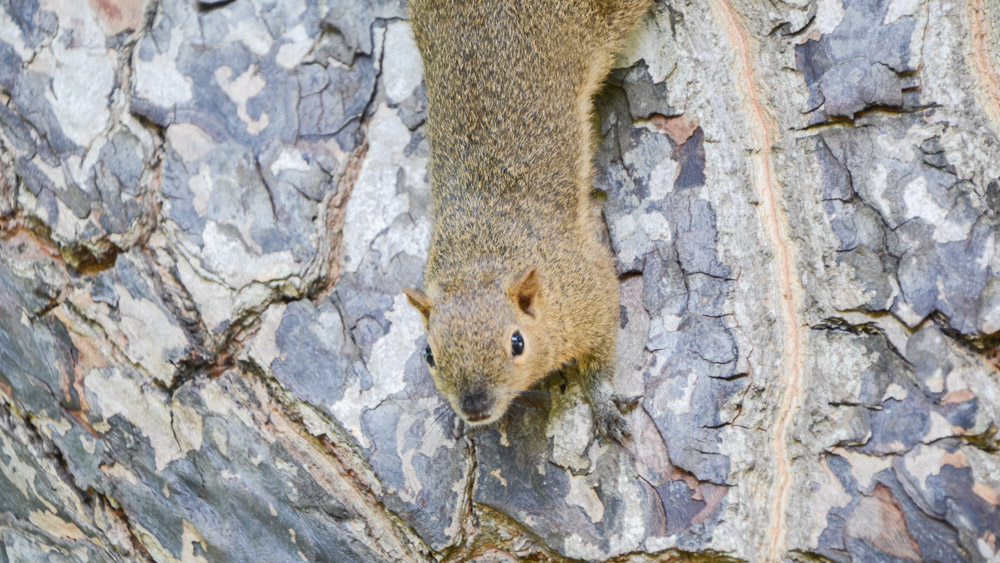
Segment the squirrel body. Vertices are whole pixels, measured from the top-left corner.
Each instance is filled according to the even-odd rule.
[[[599,223],[592,197],[595,138],[592,122],[593,99],[626,35],[634,28],[652,0],[412,0],[410,9],[415,38],[424,63],[431,153],[429,168],[433,228],[423,290],[406,289],[410,302],[422,312],[428,332],[427,358],[436,386],[467,424],[488,424],[500,418],[515,397],[556,370],[575,365],[601,432],[622,442],[628,435],[628,425],[613,403],[613,386],[619,313],[618,281],[610,251],[599,241]]]

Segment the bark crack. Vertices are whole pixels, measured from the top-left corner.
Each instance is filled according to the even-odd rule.
[[[994,63],[995,58],[990,51],[990,39],[988,35],[988,22],[993,21],[987,11],[984,0],[971,0],[967,4],[969,10],[968,14],[972,38],[972,50],[973,70],[978,78],[982,93],[982,103],[987,114],[993,122],[994,130],[1000,130],[1000,77],[999,70]]]
[[[763,200],[762,216],[773,243],[777,272],[778,289],[780,293],[784,343],[782,350],[783,367],[774,379],[779,401],[772,450],[777,475],[770,492],[770,519],[765,537],[771,540],[766,550],[768,561],[779,561],[786,550],[786,513],[792,482],[791,457],[787,450],[787,442],[801,394],[802,370],[801,340],[803,324],[798,314],[801,283],[795,270],[793,251],[790,246],[788,221],[779,206],[782,188],[776,176],[772,155],[777,136],[777,125],[767,112],[752,59],[755,49],[749,43],[752,35],[745,27],[731,2],[727,0],[713,5],[716,17],[731,40],[731,48],[736,51],[735,66],[736,74],[746,85],[741,101],[745,115],[749,121],[753,151],[750,156],[751,180]]]

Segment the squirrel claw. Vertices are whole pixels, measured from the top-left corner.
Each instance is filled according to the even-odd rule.
[[[613,400],[620,413],[627,414],[636,408],[643,397],[642,394],[625,397],[616,395]]]
[[[596,414],[596,423],[601,434],[623,445],[631,438],[631,430],[628,421],[614,408],[610,408]]]

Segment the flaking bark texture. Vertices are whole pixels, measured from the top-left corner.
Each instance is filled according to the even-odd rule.
[[[634,440],[627,448],[597,440],[577,381],[556,376],[496,428],[457,437],[422,363],[423,324],[400,290],[419,283],[428,241],[425,110],[421,70],[402,0],[0,0],[0,561],[266,561],[599,560],[1000,561],[1000,381],[997,350],[1000,331],[1000,3],[996,0],[665,0],[646,16],[597,102],[601,132],[597,183],[621,281],[621,329],[617,391],[639,399],[630,414]]]

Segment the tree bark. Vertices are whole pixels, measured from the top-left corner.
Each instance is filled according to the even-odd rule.
[[[577,381],[556,375],[496,428],[459,435],[421,360],[424,326],[400,290],[420,283],[429,234],[425,108],[421,69],[402,0],[0,0],[0,561],[208,561],[585,560],[648,561],[654,558],[767,561],[1000,561],[1000,254],[996,247],[1000,206],[1000,0],[668,0],[656,4],[632,39],[597,102],[601,130],[596,187],[607,194],[603,211],[621,279],[622,321],[616,390],[639,401],[628,415],[635,437],[625,448],[597,438]]]

